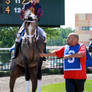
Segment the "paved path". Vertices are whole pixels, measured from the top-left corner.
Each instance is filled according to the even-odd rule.
[[[45,85],[51,84],[55,83],[64,82],[64,80],[63,75],[50,75],[46,76],[43,76],[42,79],[42,86]],[[14,90],[14,92],[25,92],[25,78],[23,77],[21,77],[17,79],[16,82]],[[9,92],[9,77],[0,77],[0,92]],[[88,74],[87,77],[88,75],[88,79],[92,79],[92,74]],[[31,89],[31,81],[30,83],[30,91]]]

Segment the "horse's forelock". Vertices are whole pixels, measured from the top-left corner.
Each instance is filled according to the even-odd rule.
[[[25,10],[24,19],[32,18],[33,20],[37,19],[37,17],[33,12],[32,14],[31,10],[27,10],[26,12]]]
[[[25,10],[24,19],[27,19],[28,17],[31,13],[30,9],[29,11],[28,9],[26,12]]]

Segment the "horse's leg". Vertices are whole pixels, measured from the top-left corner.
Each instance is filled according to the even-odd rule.
[[[9,81],[10,92],[14,92],[13,89],[14,89],[14,85],[16,80],[21,74],[21,69],[16,63],[12,61],[11,63],[10,72],[10,83]]]
[[[30,71],[30,76],[32,84],[32,92],[36,92],[37,86],[37,68],[35,67],[33,68],[31,68]]]
[[[42,73],[41,69],[42,65],[42,61],[43,63],[42,58],[40,58],[38,62],[38,66],[37,79],[38,79],[37,84],[38,88],[38,92],[41,92],[41,85]]]
[[[43,61],[42,62],[42,58],[40,58],[38,62],[38,67],[37,72],[38,70],[37,75],[37,79],[40,80],[42,79],[42,73],[41,69]]]

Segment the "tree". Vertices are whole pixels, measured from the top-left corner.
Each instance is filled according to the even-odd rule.
[[[73,32],[75,31],[70,28],[64,28],[66,29],[62,28],[44,28],[44,29],[47,34],[47,45],[62,45],[66,44],[66,39],[69,33]],[[5,47],[10,48],[15,42],[16,34],[19,28],[20,27],[0,27],[0,48],[7,48]]]
[[[47,45],[51,45],[51,46],[55,45],[56,46],[61,45],[59,46],[64,45],[66,44],[66,40],[69,33],[76,31],[70,28],[64,28],[66,29],[62,28],[46,28],[44,29],[47,34]]]
[[[18,27],[0,27],[0,48],[7,48],[11,47],[14,43],[15,42],[16,34],[18,30]]]
[[[19,27],[0,27],[0,48],[9,48],[14,44],[16,35],[18,28]],[[4,63],[9,62],[10,58],[10,56],[9,51],[0,51],[0,61]]]

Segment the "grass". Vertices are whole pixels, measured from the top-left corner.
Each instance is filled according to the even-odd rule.
[[[92,92],[92,80],[86,80],[85,87],[85,88],[84,92]]]
[[[65,83],[63,82],[61,83],[51,84],[46,86],[42,86],[41,90],[43,90],[40,92],[65,92]],[[92,92],[92,80],[86,80],[85,87],[85,88],[84,92]]]
[[[65,83],[63,81],[62,83],[58,83],[45,86],[42,87],[42,92],[65,92]]]

